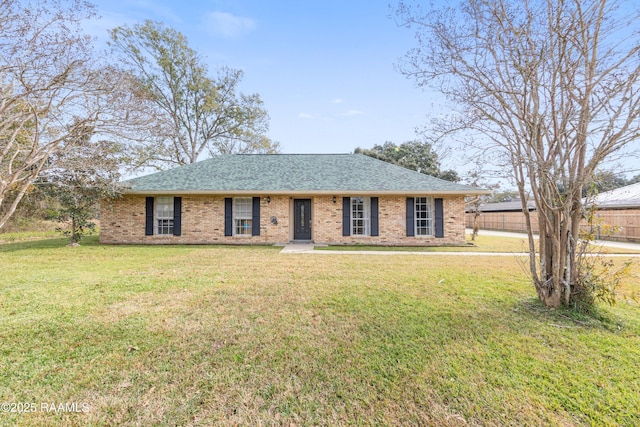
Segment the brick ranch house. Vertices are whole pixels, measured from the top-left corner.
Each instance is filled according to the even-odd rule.
[[[487,194],[485,190],[442,180],[359,154],[309,155],[272,154],[268,155],[221,155],[202,161],[123,182],[122,197],[104,201],[101,205],[101,223],[100,242],[108,244],[272,244],[311,240],[316,243],[386,245],[459,245],[465,243],[465,196]]]

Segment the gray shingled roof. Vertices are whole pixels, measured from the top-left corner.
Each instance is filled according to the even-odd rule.
[[[518,212],[522,212],[522,204],[521,200],[516,200],[512,201],[504,202],[486,203],[481,205],[480,211],[485,212],[507,212],[511,211]],[[527,203],[529,210],[536,210],[535,202],[530,200]],[[475,208],[472,206],[467,208],[467,212],[474,212]]]
[[[591,204],[595,204],[598,208],[603,209],[607,208],[610,209],[636,208],[640,207],[640,183],[636,183],[631,185],[604,192],[596,196],[594,200],[586,200],[586,203]]]
[[[483,194],[488,192],[476,188],[443,180],[359,154],[272,154],[268,155],[221,155],[195,163],[125,181],[126,192],[142,194],[180,193],[205,194],[315,194],[357,193],[434,194]]]

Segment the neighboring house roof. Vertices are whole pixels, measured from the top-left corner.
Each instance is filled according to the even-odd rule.
[[[383,194],[457,194],[462,195],[487,194],[488,191],[443,180],[369,157],[359,154],[282,154],[246,155],[236,154],[232,155],[221,155],[195,163],[125,181],[125,193],[132,194],[287,194],[333,194],[337,193],[362,194],[372,193]]]
[[[600,209],[617,209],[636,208],[640,207],[640,183],[636,183],[631,185],[615,189],[607,192],[601,193],[594,198],[585,200],[587,204],[595,204]]]
[[[522,204],[521,200],[515,200],[513,201],[503,202],[489,203],[483,204],[479,207],[481,212],[513,212],[522,211]],[[532,200],[527,202],[528,210],[535,210],[535,204]],[[469,206],[466,211],[468,212],[472,212],[476,209],[473,206]]]

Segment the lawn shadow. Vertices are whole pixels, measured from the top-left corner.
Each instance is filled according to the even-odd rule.
[[[50,238],[20,241],[5,243],[0,243],[0,252],[12,252],[24,250],[52,249],[57,248],[62,248],[69,245],[70,240],[66,237],[59,237],[55,238]],[[100,245],[97,234],[92,236],[87,236],[82,239],[80,243],[80,247],[89,246],[96,246]]]
[[[541,321],[546,321],[553,325],[562,328],[571,328],[598,329],[610,332],[618,333],[626,327],[625,323],[604,307],[596,306],[589,312],[581,311],[567,307],[556,309],[547,308],[541,301],[536,298],[527,298],[527,299],[519,301],[514,305],[514,310],[531,314]]]
[[[0,242],[0,253],[5,252],[14,252],[24,250],[37,250],[62,248],[66,247],[70,250],[74,248],[91,247],[115,247],[142,248],[153,251],[163,251],[169,248],[212,248],[225,249],[234,248],[238,249],[255,248],[270,248],[279,252],[283,248],[269,244],[172,244],[168,245],[160,244],[155,245],[135,244],[104,244],[99,242],[99,235],[92,235],[83,237],[78,246],[71,247],[69,238],[63,237],[38,239],[4,243]]]

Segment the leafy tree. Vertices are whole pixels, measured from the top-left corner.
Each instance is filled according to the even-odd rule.
[[[457,173],[452,170],[441,171],[437,153],[432,148],[430,144],[417,141],[411,141],[405,142],[398,146],[391,142],[387,141],[382,145],[375,145],[370,149],[356,148],[354,152],[362,154],[429,175],[457,183],[460,179]]]
[[[187,40],[181,33],[158,22],[146,21],[143,25],[123,26],[111,30],[112,46],[135,77],[132,83],[132,91],[137,97],[135,104],[148,119],[146,129],[148,136],[138,150],[146,164],[181,164],[195,163],[204,152],[212,155],[224,153],[278,152],[279,146],[264,135],[268,129],[268,115],[258,94],[244,95],[238,88],[243,72],[224,67],[219,69],[216,79],[209,77],[207,67],[196,52],[189,47]]]
[[[82,0],[55,1],[49,0],[34,1],[0,0],[0,229],[4,226],[35,181],[50,164],[51,157],[63,153],[86,139],[89,129],[92,134],[104,131],[111,117],[109,100],[118,81],[109,68],[95,65],[90,37],[82,32],[82,22],[95,16],[93,7]]]
[[[508,190],[497,192],[490,197],[489,203],[507,202],[520,200],[521,196],[520,191]]]
[[[70,238],[70,245],[77,246],[84,235],[93,231],[97,225],[91,220],[95,218],[97,204],[100,200],[115,197],[119,195],[118,181],[120,177],[119,166],[122,162],[121,158],[123,150],[116,143],[105,140],[94,142],[88,136],[85,141],[54,157],[55,166],[48,169],[47,173],[43,175],[38,184],[42,187],[45,194],[58,201],[60,207],[58,221],[70,223],[70,229],[58,228],[62,233]]]
[[[463,110],[448,123],[439,123],[441,132],[462,130],[472,134],[485,151],[496,149],[509,164],[523,203],[529,237],[529,270],[539,298],[548,307],[573,305],[586,287],[580,269],[582,252],[579,228],[585,212],[582,201],[583,189],[590,181],[603,161],[632,148],[630,144],[640,136],[640,42],[638,14],[630,2],[621,10],[619,2],[603,0],[469,0],[457,6],[426,10],[402,0],[396,12],[407,25],[416,27],[418,46],[408,53],[402,67],[404,73],[421,85],[433,85]],[[527,190],[531,191],[539,215],[540,255],[536,257],[531,220],[525,207]]]
[[[591,183],[595,190],[599,193],[609,191],[622,187],[632,184],[623,176],[611,171],[601,170],[596,172],[592,178]],[[583,196],[587,196],[586,191],[583,194]]]

